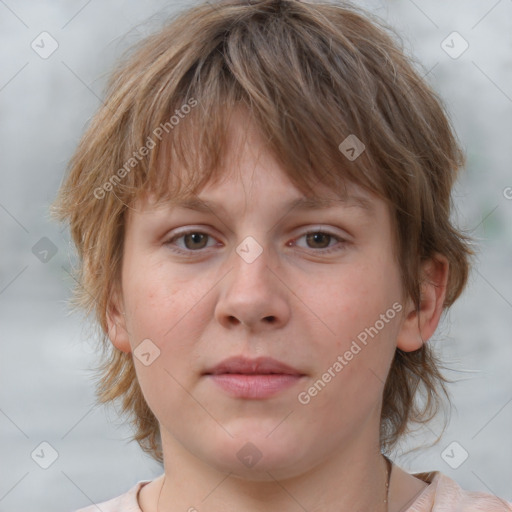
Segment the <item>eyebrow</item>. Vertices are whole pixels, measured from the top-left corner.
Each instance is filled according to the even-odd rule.
[[[316,197],[299,197],[284,204],[282,208],[288,212],[293,209],[301,211],[324,210],[338,206],[349,207],[356,207],[364,211],[372,217],[375,213],[375,206],[372,201],[362,196],[353,194],[349,196],[332,199]],[[173,200],[169,202],[170,206],[192,210],[200,212],[209,213],[218,209],[225,210],[221,204],[194,197],[178,200]]]

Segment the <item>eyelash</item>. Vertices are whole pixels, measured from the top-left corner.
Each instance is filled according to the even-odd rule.
[[[184,255],[190,256],[194,253],[202,253],[206,248],[194,250],[177,248],[176,246],[172,247],[175,241],[189,234],[200,234],[205,235],[211,238],[215,238],[213,236],[205,232],[195,229],[185,231],[177,234],[165,242],[165,245],[169,247],[171,251]],[[348,241],[335,234],[328,231],[317,229],[319,230],[311,230],[304,233],[300,236],[294,239],[293,242],[308,235],[315,234],[323,234],[335,239],[342,246],[340,247],[336,245],[328,248],[320,249],[309,248],[314,252],[324,254],[328,254],[342,250],[344,245],[348,243]]]

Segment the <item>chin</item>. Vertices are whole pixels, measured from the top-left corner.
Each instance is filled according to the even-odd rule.
[[[303,473],[313,466],[312,462],[308,463],[304,456],[305,445],[302,439],[296,438],[284,429],[280,435],[270,429],[259,427],[241,429],[236,432],[228,428],[234,437],[229,437],[225,434],[222,439],[212,451],[213,439],[207,452],[203,454],[203,460],[221,472],[230,473],[235,477],[252,481],[272,481],[276,479],[285,479],[294,477]],[[314,451],[314,446],[309,449]],[[275,428],[275,421],[272,428]],[[301,450],[296,449],[300,446]]]

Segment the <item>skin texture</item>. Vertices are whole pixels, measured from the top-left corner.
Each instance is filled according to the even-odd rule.
[[[431,337],[441,316],[449,265],[441,256],[424,266],[431,282],[423,286],[420,312],[401,294],[399,266],[392,253],[392,221],[385,202],[354,186],[351,193],[370,198],[373,212],[342,201],[328,209],[304,211],[286,208],[287,201],[302,197],[271,157],[253,125],[236,115],[232,118],[228,165],[220,182],[206,186],[198,196],[218,204],[218,209],[207,213],[167,206],[155,207],[149,197],[129,211],[125,237],[121,287],[109,307],[109,329],[111,341],[120,351],[131,352],[146,338],[159,348],[160,354],[148,367],[135,358],[137,375],[145,398],[160,423],[164,455],[165,482],[160,478],[145,486],[138,497],[142,510],[150,512],[157,510],[247,511],[345,511],[364,510],[385,511],[385,464],[379,450],[379,424],[384,384],[396,346],[406,351],[415,350]],[[300,370],[305,376],[295,385],[265,400],[232,398],[201,373],[233,354],[251,357],[270,356]],[[309,389],[349,348],[359,333],[374,325],[396,303],[402,308],[354,357],[306,404],[299,403],[298,394]],[[397,468],[392,478],[389,510],[398,510],[427,485]],[[264,251],[249,264],[235,250],[250,235]],[[256,446],[261,458],[253,467],[244,466],[236,455],[248,441]],[[186,228],[210,235],[202,240],[177,238]],[[304,236],[309,231],[332,234],[315,238]],[[325,197],[336,198],[332,191],[318,187]],[[172,247],[188,251],[187,256],[173,252]]]

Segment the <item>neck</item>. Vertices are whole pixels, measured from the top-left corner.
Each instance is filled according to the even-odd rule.
[[[157,512],[170,512],[176,510],[215,512],[233,512],[241,510],[250,510],[256,512],[278,512],[297,511],[298,507],[311,512],[352,512],[356,510],[371,510],[375,512],[387,512],[386,494],[387,466],[384,458],[376,447],[360,446],[356,443],[348,448],[330,456],[305,472],[285,477],[276,471],[266,470],[253,474],[251,478],[228,471],[220,472],[184,451],[180,444],[174,443],[168,454],[164,453],[165,467],[165,475],[160,486]]]

